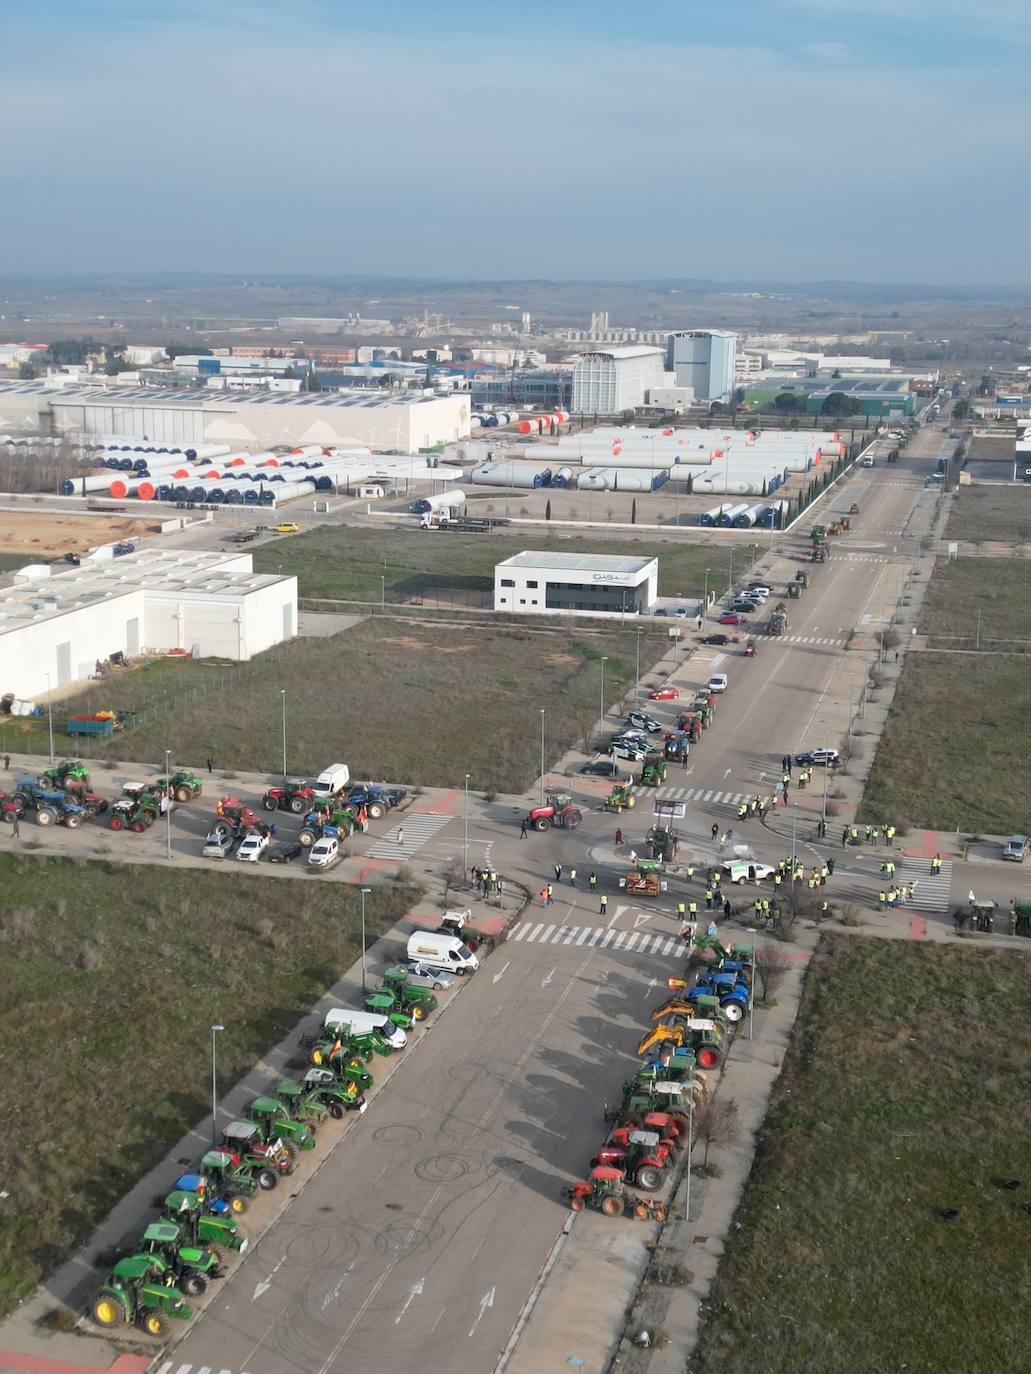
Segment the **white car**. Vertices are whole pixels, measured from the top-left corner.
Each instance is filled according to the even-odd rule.
[[[712,693],[718,693],[725,692],[728,687],[728,675],[720,672],[712,675],[708,681],[708,690]]]
[[[236,853],[236,860],[251,862],[258,862],[269,846],[270,840],[269,834],[255,831],[246,835]]]
[[[309,849],[307,863],[311,869],[325,871],[334,865],[340,857],[339,843],[337,838],[333,836],[323,836]]]
[[[731,883],[742,884],[749,881],[758,883],[774,875],[775,870],[772,866],[752,860],[735,860],[721,864],[721,868]]]
[[[610,743],[608,751],[611,756],[637,762],[643,761],[649,753],[649,747],[632,741],[622,741]]]

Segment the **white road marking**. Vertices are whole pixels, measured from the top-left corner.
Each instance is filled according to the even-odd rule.
[[[486,1310],[493,1307],[495,1298],[496,1289],[493,1285],[483,1296],[480,1301],[479,1311],[475,1320],[468,1334],[470,1338],[473,1336]]]
[[[395,1324],[399,1324],[416,1296],[420,1296],[423,1292],[425,1276],[413,1285],[398,1315],[395,1319]]]

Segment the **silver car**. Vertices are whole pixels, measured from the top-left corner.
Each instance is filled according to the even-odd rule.
[[[430,988],[435,991],[441,991],[449,989],[453,982],[453,975],[445,970],[437,970],[423,964],[407,961],[402,961],[397,966],[405,972],[408,983],[417,987]]]
[[[1003,849],[1003,858],[1010,861],[1023,862],[1029,847],[1029,838],[1022,835],[1013,835]]]

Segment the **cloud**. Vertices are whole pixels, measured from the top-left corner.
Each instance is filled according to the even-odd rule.
[[[824,41],[804,44],[802,51],[807,55],[817,59],[838,63],[847,61],[850,55],[847,47],[844,43],[835,41]]]

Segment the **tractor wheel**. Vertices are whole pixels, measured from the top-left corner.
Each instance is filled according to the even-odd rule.
[[[148,1334],[155,1337],[164,1334],[166,1327],[166,1320],[160,1312],[149,1310],[143,1313],[140,1320],[140,1324],[143,1330]]]
[[[427,1011],[423,1004],[417,1003],[412,1006],[411,1010],[411,1014],[414,1021],[421,1021],[426,1019]]]
[[[53,824],[56,818],[55,813],[47,807],[42,807],[37,810],[36,817],[36,823],[40,826],[48,826]]]
[[[285,1155],[290,1167],[288,1172],[292,1173],[296,1167],[298,1151],[296,1146],[289,1142],[284,1140],[283,1145]]]
[[[648,1219],[649,1213],[649,1209],[648,1205],[642,1201],[635,1204],[634,1209],[634,1215],[635,1219],[642,1220]]]
[[[255,1175],[260,1189],[264,1191],[269,1191],[275,1188],[278,1183],[278,1175],[276,1171],[270,1168],[260,1168]]]
[[[577,1196],[570,1197],[569,1206],[571,1211],[576,1212],[580,1212],[584,1210],[585,1204],[583,1197]]]
[[[581,823],[582,819],[582,815],[580,811],[572,808],[563,818],[564,827],[568,829],[576,829]]]
[[[232,839],[232,828],[224,822],[219,822],[214,823],[211,829],[211,833],[213,837],[223,838],[228,839]]]
[[[329,1112],[332,1118],[338,1121],[344,1118],[345,1113],[345,1109],[340,1102],[333,1102],[329,1107]]]
[[[81,824],[81,816],[76,813],[70,813],[65,816],[64,825],[69,829],[77,829]]]
[[[644,1165],[636,1172],[635,1179],[637,1186],[648,1192],[654,1192],[662,1183],[662,1171],[655,1166]]]
[[[304,829],[299,833],[298,840],[302,847],[307,848],[313,845],[315,841],[315,835],[312,831]]]
[[[680,1144],[685,1143],[689,1128],[689,1119],[688,1115],[680,1112],[676,1112],[670,1114],[670,1121],[677,1131]]]
[[[720,1005],[727,1020],[730,1024],[736,1024],[743,1019],[745,1008],[743,1004],[735,1000],[730,1000]]]
[[[304,798],[296,796],[291,798],[288,805],[290,812],[296,815],[303,814],[307,808],[307,804]]]
[[[538,817],[533,823],[533,828],[539,832],[543,832],[547,830],[549,826],[549,823],[547,819],[543,817]]]
[[[204,1277],[198,1273],[191,1273],[183,1275],[180,1285],[183,1292],[192,1297],[201,1297],[206,1290],[207,1283]]]
[[[120,814],[116,814],[111,817],[109,824],[109,828],[116,831],[121,831],[124,827],[124,819]]]
[[[191,793],[188,787],[182,786],[175,789],[173,793],[175,801],[182,803],[188,802],[191,798]]]
[[[701,1046],[697,1052],[697,1061],[700,1068],[708,1070],[713,1070],[719,1067],[721,1060],[721,1054],[719,1050],[711,1046]]]
[[[93,1319],[97,1325],[106,1328],[112,1328],[121,1324],[125,1318],[125,1312],[120,1302],[107,1294],[102,1294],[94,1302],[92,1312]]]
[[[138,820],[132,823],[131,828],[134,833],[141,833],[147,828],[142,820]]]
[[[373,802],[366,805],[366,810],[368,818],[372,820],[379,820],[385,813],[385,807],[378,803]]]
[[[266,794],[263,798],[263,802],[262,803],[265,810],[272,812],[278,810],[278,799]]]
[[[632,809],[636,804],[636,798],[633,794],[629,794],[626,800],[626,805],[628,809]]]
[[[661,1222],[666,1221],[668,1214],[668,1209],[665,1203],[660,1202],[652,1204],[652,1215],[655,1220]]]
[[[228,1204],[230,1211],[237,1215],[243,1215],[248,1209],[249,1203],[247,1198],[239,1195],[233,1195],[228,1200]]]
[[[620,1198],[611,1195],[603,1198],[601,1205],[601,1210],[606,1216],[613,1217],[621,1215],[623,1210],[622,1202]]]

